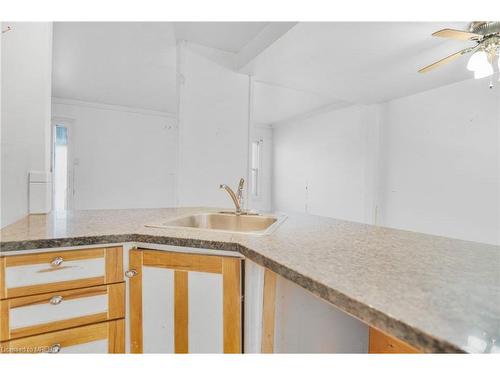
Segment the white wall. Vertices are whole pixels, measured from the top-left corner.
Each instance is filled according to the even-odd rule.
[[[192,51],[181,42],[178,53],[179,61],[178,70],[182,77],[179,89],[180,95],[179,120],[179,160],[178,201],[180,206],[210,206],[233,207],[228,194],[218,188],[221,183],[225,183],[235,188],[240,177],[247,177],[248,144],[248,76],[236,73]]]
[[[28,213],[28,171],[33,170],[48,171],[50,167],[51,70],[52,54],[52,23],[28,22],[4,23],[4,27],[9,24],[13,29],[2,36],[1,74],[2,78],[1,109],[1,170],[2,174],[1,189],[1,227],[7,225],[21,218]]]
[[[176,79],[176,42],[174,32],[174,24],[169,22],[54,22],[53,71],[53,96],[93,102],[112,104],[175,113],[177,104]]]
[[[302,212],[362,222],[371,216],[371,205],[367,205],[369,198],[366,193],[367,187],[372,185],[371,174],[366,171],[371,166],[366,160],[372,156],[368,152],[374,134],[371,127],[377,127],[377,112],[373,106],[354,106],[321,114],[291,123],[278,126],[274,130],[273,205],[278,210]]]
[[[70,152],[74,161],[74,186],[73,209],[168,207],[175,206],[175,180],[177,145],[177,136],[176,121],[174,117],[163,112],[156,112],[126,107],[113,106],[54,98],[53,117],[71,119],[70,140]]]
[[[1,86],[2,88],[2,72],[1,74],[3,64],[2,61],[2,53],[3,37],[0,37],[0,143],[2,150],[0,150],[0,224],[0,228],[5,225],[3,222],[3,207],[2,203],[3,195],[2,196],[1,191],[3,188],[3,182],[2,170],[3,164],[2,159],[3,161],[3,154],[2,149],[3,151],[2,132],[3,129],[2,124],[2,91]],[[0,21],[0,30],[3,30],[3,25]]]
[[[392,101],[384,106],[384,124],[382,128],[381,162],[383,175],[381,189],[381,223],[387,226],[488,243],[500,244],[499,217],[499,146],[498,135],[500,128],[500,86],[489,90],[487,80],[468,80]]]
[[[499,244],[500,170],[500,88],[489,89],[487,80],[467,80],[375,106],[355,106],[318,115],[292,123],[279,125],[274,131],[274,174],[273,203],[277,210],[305,212],[344,219],[481,242]]]

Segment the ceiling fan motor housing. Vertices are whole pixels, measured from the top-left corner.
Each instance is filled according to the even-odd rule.
[[[481,21],[475,21],[470,24],[469,29],[470,32],[486,36],[492,34],[496,33],[500,33],[500,21],[487,21],[489,22]]]
[[[491,64],[495,58],[500,52],[500,21],[491,21],[487,22],[481,21],[471,22],[469,29],[472,33],[483,35],[483,37],[478,43],[478,49],[486,52],[488,56],[488,60]]]

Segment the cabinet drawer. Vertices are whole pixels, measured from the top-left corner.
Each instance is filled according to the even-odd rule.
[[[10,298],[52,292],[67,289],[73,289],[123,281],[122,247],[114,247],[106,248],[52,252],[33,254],[10,256],[0,258],[0,299]]]
[[[23,338],[0,343],[0,353],[124,353],[124,319],[120,319],[112,321],[100,323],[48,333]]]
[[[374,328],[370,327],[369,332],[369,353],[380,354],[405,354],[420,353],[417,349],[403,341],[396,338],[388,335]]]
[[[0,329],[0,341],[8,340],[58,330],[124,317],[125,301],[125,287],[124,282],[120,283],[80,289],[15,298],[0,301],[1,320]]]

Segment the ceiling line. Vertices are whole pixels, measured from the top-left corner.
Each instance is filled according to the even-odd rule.
[[[52,104],[56,104],[69,105],[92,108],[98,109],[141,114],[152,116],[165,117],[175,119],[178,117],[175,113],[153,110],[142,108],[119,105],[96,102],[77,100],[69,98],[56,97],[52,96]]]
[[[264,51],[278,40],[299,22],[271,22],[260,31],[236,53],[235,64],[236,70],[243,74],[242,70],[251,62],[257,58]]]
[[[312,109],[290,117],[270,124],[273,128],[284,125],[308,119],[312,117],[333,111],[349,107],[356,104],[349,102],[338,100],[340,101],[334,101],[327,104]]]
[[[328,97],[324,95],[317,92],[310,91],[302,89],[295,88],[290,86],[280,84],[262,80],[256,79],[254,79],[254,82],[275,87],[298,92],[313,95],[321,99],[327,99],[332,101],[337,100],[341,100],[334,98]]]

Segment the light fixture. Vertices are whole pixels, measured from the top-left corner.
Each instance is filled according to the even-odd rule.
[[[499,72],[498,77],[499,75],[498,79],[499,77],[498,81],[500,82],[500,54],[497,58],[498,72]]]
[[[500,61],[497,60],[500,58],[500,21],[473,21],[466,30],[462,30],[446,28],[435,32],[431,35],[438,37],[446,38],[475,43],[475,45],[470,45],[465,48],[420,69],[418,73],[426,73],[438,67],[442,66],[455,60],[466,54],[472,53],[467,65],[467,69],[473,72],[475,80],[487,77],[491,77],[489,87],[493,88],[493,75],[497,73],[500,78]]]
[[[474,72],[474,79],[480,79],[492,75],[494,71],[492,65],[489,61],[488,56],[486,52],[481,50],[474,53],[470,58],[467,65],[467,69]]]

